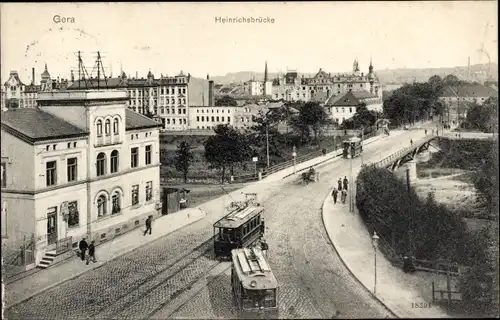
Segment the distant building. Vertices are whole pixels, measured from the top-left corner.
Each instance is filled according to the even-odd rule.
[[[46,253],[55,251],[58,244],[70,242],[75,247],[82,237],[100,242],[112,239],[115,235],[141,225],[147,216],[159,214],[160,189],[159,128],[158,123],[127,108],[128,95],[126,91],[96,91],[41,92],[38,98],[38,108],[19,108],[3,112],[1,119],[2,187],[2,241],[4,248],[16,249],[27,239],[34,237],[37,264]]]
[[[325,107],[327,111],[335,122],[340,125],[346,120],[352,118],[356,112],[357,107],[362,104],[366,104],[366,108],[370,111],[382,112],[383,108],[382,98],[376,95],[366,91],[350,91],[326,102]]]
[[[185,75],[181,70],[180,75],[168,77],[163,75],[159,78],[155,78],[153,74],[149,72],[146,78],[131,78],[123,72],[120,77],[114,78],[101,79],[98,83],[97,79],[90,79],[77,81],[70,86],[67,90],[79,90],[87,88],[114,89],[124,89],[128,91],[130,99],[127,103],[128,108],[139,113],[152,117],[162,124],[162,129],[175,131],[182,130],[186,130],[193,127],[189,122],[190,106],[208,106],[210,95],[213,95],[213,87],[211,94],[209,91],[209,82],[208,75],[206,80],[193,78],[190,74]]]
[[[467,108],[470,103],[474,102],[482,105],[489,97],[498,97],[498,91],[491,87],[479,84],[469,83],[462,83],[455,86],[445,86],[439,100],[442,101],[445,107],[445,115],[443,116],[444,120],[449,122],[458,121],[465,118],[467,113]]]
[[[29,85],[22,82],[17,71],[11,71],[8,80],[4,83],[2,91],[2,110],[5,110],[17,108],[34,108],[37,106],[37,102],[38,93],[42,91],[63,90],[71,83],[66,79],[52,79],[45,63],[45,68],[41,76],[40,85],[35,85],[35,69],[32,67],[32,79]]]
[[[356,59],[353,64],[353,69],[352,73],[344,74],[336,74],[326,73],[321,68],[315,76],[310,78],[299,77],[297,71],[289,71],[284,75],[279,77],[273,81],[272,94],[272,99],[282,99],[286,101],[305,101],[303,102],[315,101],[323,104],[330,99],[350,91],[367,91],[373,94],[381,97],[382,93],[382,87],[375,73],[371,61],[367,75],[360,71],[358,62]]]

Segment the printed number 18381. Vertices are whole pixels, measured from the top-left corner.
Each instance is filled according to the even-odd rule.
[[[419,303],[412,303],[412,308],[431,308],[431,303],[421,302]]]

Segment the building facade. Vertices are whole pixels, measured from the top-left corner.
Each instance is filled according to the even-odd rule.
[[[351,91],[367,91],[374,95],[382,97],[382,87],[374,71],[374,68],[371,62],[366,75],[360,71],[358,61],[354,60],[352,73],[342,74],[335,74],[327,73],[321,69],[313,77],[307,78],[303,76],[300,77],[296,71],[291,71],[273,81],[272,94],[272,99],[281,99],[287,101],[301,101],[305,102],[314,101],[324,104],[330,99]]]
[[[73,91],[69,92],[41,92],[38,98],[39,108],[9,110],[2,114],[2,197],[6,213],[1,222],[6,224],[3,242],[8,246],[18,246],[27,237],[34,236],[37,263],[46,253],[55,249],[60,242],[69,240],[75,246],[83,236],[99,243],[110,239],[127,229],[131,229],[140,224],[148,215],[158,215],[160,205],[159,154],[159,132],[158,123],[127,108],[128,95],[127,91]]]
[[[484,85],[472,83],[464,83],[454,86],[446,86],[443,91],[439,99],[444,105],[444,111],[443,120],[450,123],[457,122],[466,117],[469,104],[474,102],[480,104],[482,104],[491,97],[498,97],[498,91],[493,88]]]
[[[179,131],[186,130],[193,127],[189,122],[189,110],[190,106],[208,106],[209,102],[209,79],[202,79],[194,78],[189,74],[186,75],[182,72],[176,76],[155,78],[153,74],[149,72],[146,78],[131,78],[122,72],[121,76],[116,78],[79,80],[73,83],[67,90],[79,90],[87,88],[116,89],[121,89],[126,90],[129,94],[128,108],[141,114],[146,115],[155,119],[162,124],[162,130]]]
[[[326,108],[327,112],[333,120],[335,122],[340,125],[345,121],[353,117],[357,109],[361,104],[365,104],[367,109],[370,111],[383,112],[383,105],[382,98],[367,91],[349,91],[344,94],[340,95],[326,103],[324,107]]]
[[[35,69],[32,67],[32,79],[30,84],[23,83],[20,79],[17,71],[11,71],[8,79],[4,84],[2,90],[2,110],[18,108],[35,108],[37,105],[38,92],[45,91],[60,90],[65,88],[72,83],[66,79],[51,79],[51,76],[47,68],[47,64],[45,64],[45,68],[40,78],[40,84],[37,86],[35,79]]]

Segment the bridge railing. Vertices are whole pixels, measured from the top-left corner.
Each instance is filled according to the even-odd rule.
[[[409,147],[403,148],[392,154],[373,164],[376,166],[380,168],[385,167],[393,162],[398,159],[412,151],[417,149],[434,138],[436,136],[426,136],[426,137],[418,141]]]

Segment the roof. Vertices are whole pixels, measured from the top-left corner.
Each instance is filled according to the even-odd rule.
[[[464,97],[488,97],[492,95],[496,95],[496,91],[492,88],[479,84],[461,84],[461,85],[450,87],[452,86],[446,86],[443,91],[440,97],[457,97],[455,96]]]
[[[20,79],[17,71],[11,71],[9,75],[9,76],[8,80],[4,83],[4,86],[7,86],[9,81],[12,77],[17,81],[18,85],[24,85],[24,84]]]
[[[162,125],[161,124],[145,116],[131,110],[127,108],[126,111],[126,130],[135,130],[139,129],[148,128],[160,127]]]
[[[15,109],[11,109],[2,113],[1,121],[2,127],[8,131],[10,130],[14,130],[20,138],[30,143],[38,141],[64,137],[75,137],[87,135],[87,132],[79,128],[60,118],[36,108],[19,108]]]
[[[370,93],[371,92],[363,91],[349,91],[343,95],[335,97],[329,104],[331,106],[337,107],[354,106],[358,106],[364,99],[377,98],[379,98],[377,96]]]
[[[273,289],[278,287],[278,283],[273,273],[265,256],[260,249],[256,248],[251,249],[247,248],[243,248],[241,249],[235,249],[231,251],[232,259],[232,263],[242,284],[243,288],[253,290]]]
[[[239,208],[234,210],[224,217],[216,222],[213,226],[219,228],[236,228],[240,226],[251,219],[259,214],[263,211],[263,207],[257,206],[246,206],[248,207]]]

